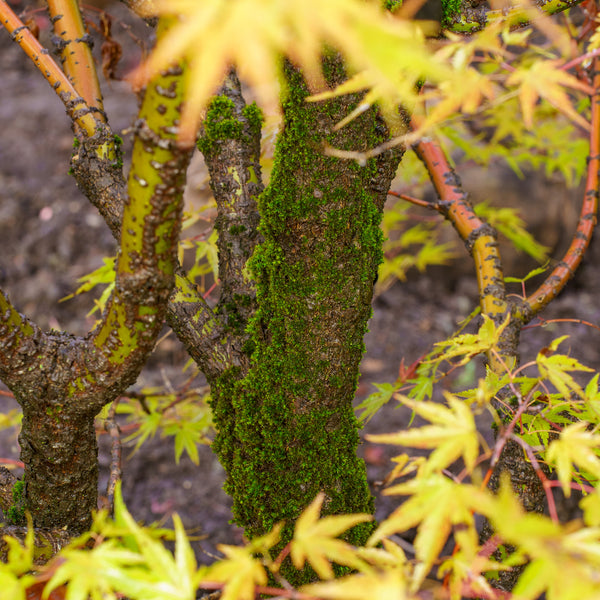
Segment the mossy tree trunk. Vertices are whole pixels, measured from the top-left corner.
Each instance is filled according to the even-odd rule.
[[[336,147],[353,150],[371,148],[386,139],[386,131],[373,111],[334,135],[333,126],[355,106],[357,98],[305,103],[308,92],[300,75],[288,69],[288,93],[284,106],[284,127],[278,141],[270,184],[259,199],[261,241],[248,265],[256,286],[257,309],[246,330],[250,337],[245,346],[250,366],[245,368],[242,361],[212,381],[213,408],[218,432],[214,447],[227,472],[226,490],[233,496],[235,521],[252,537],[268,532],[275,523],[285,519],[290,525],[320,490],[326,493],[325,513],[373,512],[363,461],[357,457],[358,425],[352,408],[377,269],[382,256],[380,220],[387,192],[401,156],[400,150],[385,154],[363,165],[325,155],[323,145],[326,141]],[[355,530],[352,536],[355,542],[364,541],[368,529]]]

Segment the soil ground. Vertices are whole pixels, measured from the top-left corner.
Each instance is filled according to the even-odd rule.
[[[102,265],[102,257],[114,254],[115,244],[101,218],[80,194],[67,172],[73,137],[61,104],[15,43],[0,29],[0,283],[20,310],[44,328],[64,329],[74,334],[86,334],[94,320],[85,316],[94,304],[90,294],[65,302],[58,302],[77,287],[77,278]],[[411,274],[407,282],[398,282],[375,299],[357,395],[357,403],[374,390],[372,383],[394,382],[402,359],[408,365],[431,349],[432,344],[448,337],[477,304],[477,291],[467,253],[452,266],[422,274]],[[200,537],[196,545],[199,560],[210,562],[219,543],[239,543],[243,533],[230,524],[230,501],[221,489],[224,473],[207,445],[200,448],[199,467],[185,457],[176,465],[172,439],[154,439],[145,444],[140,452],[124,461],[123,489],[127,506],[137,519],[147,522],[166,521],[175,511],[182,517],[184,525]],[[575,356],[590,367],[600,370],[600,333],[582,321],[600,325],[600,262],[596,243],[577,278],[543,315],[544,319],[578,319],[582,322],[561,322],[528,329],[523,333],[521,352],[525,361],[557,335],[570,335],[567,343]],[[578,196],[536,176],[522,183],[512,176],[508,186],[505,172],[480,176],[467,167],[463,172],[466,185],[488,195],[490,188],[501,188],[505,200],[508,189],[514,199],[528,198],[526,218],[556,248],[573,230],[573,216]],[[163,340],[135,387],[160,384],[175,385],[182,379],[181,368],[188,358],[173,335]],[[114,130],[122,132],[127,146],[131,137],[127,132],[136,111],[136,99],[124,82],[103,83],[107,110]],[[378,517],[388,514],[399,500],[381,495],[378,484],[389,470],[392,449],[365,443],[360,449],[367,462],[368,476],[377,500]],[[407,425],[408,413],[389,404],[366,425],[362,433],[393,431]],[[0,431],[0,460],[18,460],[19,450],[14,429]],[[200,160],[191,175],[188,203],[196,202],[208,194]],[[105,486],[110,462],[108,436],[100,436],[101,494]],[[447,379],[444,384],[448,390],[475,383],[481,365],[464,380]],[[511,256],[509,265],[521,275],[530,267],[522,257]],[[127,31],[115,25],[115,34],[125,45],[130,38]],[[4,411],[17,407],[9,397],[2,396]],[[42,31],[42,42],[47,43],[48,33]],[[556,215],[549,209],[552,200]]]

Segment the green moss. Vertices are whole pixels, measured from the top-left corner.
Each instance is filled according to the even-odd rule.
[[[25,484],[23,480],[19,480],[14,483],[12,490],[13,504],[8,510],[5,516],[11,525],[22,525],[25,521]]]
[[[204,123],[203,133],[197,143],[198,149],[205,154],[215,151],[218,142],[229,139],[233,140],[240,139],[244,136],[244,129],[247,124],[253,133],[260,132],[264,118],[261,109],[254,103],[243,108],[241,117],[237,116],[234,102],[226,96],[222,95],[214,98],[209,105]]]
[[[242,225],[233,225],[229,228],[229,232],[233,235],[237,235],[242,233],[246,231],[246,227]]]
[[[462,0],[441,0],[442,8],[442,19],[441,23],[443,27],[448,26],[454,22],[460,15],[462,7]]]
[[[209,152],[214,149],[215,142],[227,139],[240,139],[243,133],[243,122],[236,117],[234,102],[225,96],[217,96],[211,102],[207,110],[204,126],[203,134],[199,139],[197,144],[200,151],[204,153]]]
[[[403,0],[384,0],[383,5],[385,9],[391,11],[389,12],[394,12],[402,6]]]
[[[260,130],[264,121],[264,116],[261,110],[254,101],[249,105],[245,106],[243,110],[242,109],[242,114],[247,121],[250,127],[255,130]]]

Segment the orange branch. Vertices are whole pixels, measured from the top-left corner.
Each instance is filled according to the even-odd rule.
[[[60,68],[50,56],[48,50],[43,47],[7,4],[5,0],[0,0],[0,22],[8,31],[11,37],[23,50],[50,84],[65,106],[68,114],[73,121],[90,137],[95,133],[97,126],[101,123],[84,100],[79,95],[74,87]]]
[[[97,72],[91,50],[91,38],[85,29],[77,0],[47,0],[48,8],[55,34],[61,41],[58,45],[64,70],[81,96],[89,106],[103,111],[103,102]],[[104,121],[103,114],[97,117]]]
[[[452,167],[439,143],[430,138],[426,141],[422,140],[413,148],[417,155],[424,164],[441,201],[430,205],[449,219],[465,243],[475,262],[477,281],[480,294],[480,304],[482,312],[498,323],[502,321],[510,309],[505,297],[505,289],[495,230],[476,215],[458,176]],[[489,363],[495,365],[498,361],[491,355]],[[503,371],[503,367],[499,362],[496,367]]]
[[[591,98],[591,114],[590,153],[588,161],[588,169],[585,193],[577,228],[570,246],[563,258],[551,272],[539,288],[528,297],[525,302],[525,309],[528,315],[522,315],[523,319],[528,321],[539,312],[560,293],[579,266],[590,241],[597,222],[597,216],[599,189],[600,145],[600,59],[595,57],[593,65],[593,83],[594,93]]]

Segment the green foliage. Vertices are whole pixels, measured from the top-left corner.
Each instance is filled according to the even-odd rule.
[[[184,240],[179,244],[182,252],[188,249],[194,249],[194,265],[189,269],[188,274],[191,280],[201,283],[201,288],[204,289],[204,284],[202,283],[207,275],[211,274],[215,281],[218,279],[218,262],[217,239],[217,232],[214,228],[206,240],[198,239],[188,240]]]
[[[188,273],[188,277],[199,285],[202,291],[205,291],[205,277],[211,274],[214,280],[218,280],[218,271],[217,234],[216,230],[212,230],[206,239],[195,237],[180,239],[178,252],[180,263],[183,263],[185,253],[191,249],[194,253],[194,262]],[[93,290],[98,286],[105,286],[99,298],[94,299],[94,307],[89,311],[88,316],[97,312],[102,313],[114,288],[115,274],[115,259],[104,257],[103,266],[77,279],[80,284],[76,291],[64,297],[60,301],[66,301],[76,296]],[[185,215],[182,225],[184,231],[190,228],[202,218],[201,213],[211,208],[214,204],[209,202],[192,213]]]
[[[90,273],[78,278],[80,285],[75,292],[64,297],[60,301],[65,301],[72,298],[77,295],[90,291],[99,285],[105,285],[107,286],[103,291],[99,299],[94,301],[94,307],[88,314],[92,314],[97,311],[102,312],[114,288],[115,274],[115,259],[104,257],[102,266]]]
[[[488,223],[509,240],[517,250],[522,251],[541,263],[547,260],[549,249],[538,243],[535,239],[525,228],[525,223],[519,215],[519,211],[506,207],[492,208],[485,202],[481,202],[474,206],[476,214]]]
[[[553,600],[596,597],[600,590],[595,574],[600,566],[600,494],[590,486],[600,479],[600,416],[587,408],[598,401],[598,374],[583,389],[569,382],[567,399],[560,393],[539,393],[553,381],[565,386],[566,376],[575,370],[584,374],[588,369],[569,357],[556,353],[561,339],[551,344],[553,362],[539,360],[550,352],[546,349],[519,371],[499,377],[491,372],[474,388],[457,395],[446,394],[446,404],[430,401],[416,401],[400,394],[395,397],[422,417],[424,424],[392,434],[367,436],[371,442],[434,450],[429,456],[410,459],[405,455],[397,456],[386,493],[407,498],[391,515],[381,520],[364,546],[356,547],[340,538],[347,530],[371,519],[370,515],[319,516],[325,497],[320,493],[297,520],[289,547],[277,552],[283,524],[276,525],[271,532],[241,546],[219,546],[222,558],[209,567],[197,568],[187,535],[176,516],[174,533],[142,527],[133,521],[117,491],[114,520],[99,512],[91,531],[67,546],[46,569],[52,575],[44,593],[66,584],[66,599],[110,599],[122,594],[134,600],[193,599],[204,584],[223,589],[223,597],[232,600],[251,600],[257,592],[287,596],[280,573],[285,560],[301,570],[309,562],[318,580],[300,588],[299,592],[321,598],[361,600],[385,592],[399,598],[418,598],[424,589],[441,588],[443,577],[451,598],[461,598],[463,593],[491,595],[495,572],[527,563],[514,592],[519,599],[536,600],[543,591]],[[497,496],[481,485],[480,460],[491,452],[476,430],[474,416],[484,410],[500,421],[491,400],[507,383],[513,387],[520,407],[535,407],[535,411],[524,410],[518,427],[512,430],[546,464],[556,470],[561,488],[568,495],[571,489],[583,485],[590,493],[580,501],[585,521],[562,525],[552,516],[525,513],[509,484],[504,482]],[[461,362],[497,336],[498,329],[485,320],[478,335],[463,335],[440,346],[446,359]],[[28,573],[27,548],[11,541],[12,560],[4,568],[17,597],[38,577]],[[481,545],[476,525],[477,517],[489,518],[498,537],[494,544],[510,544],[515,550],[494,560]],[[416,527],[413,559],[394,541],[398,535]],[[335,580],[332,565],[352,567],[352,573]],[[175,554],[163,549],[163,539],[175,538]],[[441,558],[444,546],[452,539],[456,545],[454,552]],[[544,426],[556,432],[550,437],[535,437]],[[447,473],[459,463],[461,468],[451,478]],[[506,437],[499,436],[494,452]],[[568,415],[566,419],[555,419],[558,414]],[[91,550],[87,541],[96,540]]]
[[[191,388],[176,392],[166,393],[163,388],[144,388],[134,397],[123,399],[119,402],[117,413],[128,415],[128,421],[136,425],[135,431],[127,437],[126,441],[136,441],[133,452],[138,451],[146,440],[154,438],[159,432],[161,437],[174,437],[175,457],[178,463],[184,451],[195,464],[199,464],[198,444],[210,444],[209,435],[213,432],[212,415],[208,403],[208,394],[206,390]]]
[[[471,367],[481,353],[494,357],[510,319],[498,325],[485,315],[477,333],[461,333],[440,343],[393,384],[383,383],[359,408],[365,421],[393,399],[410,408],[425,424],[369,439],[374,442],[432,451],[414,460],[400,454],[387,482],[403,479],[385,491],[408,499],[375,527],[367,515],[331,515],[342,503],[335,489],[304,506],[317,465],[366,511],[371,501],[360,496],[362,471],[358,462],[338,460],[337,450],[357,444],[353,415],[323,410],[315,417],[290,410],[291,399],[313,391],[299,383],[311,368],[324,369],[328,364],[313,365],[302,351],[315,340],[305,338],[309,316],[300,313],[289,299],[267,293],[276,280],[282,295],[313,297],[315,309],[327,314],[327,298],[358,272],[363,289],[369,289],[380,254],[379,215],[364,190],[375,174],[371,158],[381,147],[342,148],[344,157],[358,159],[350,168],[361,177],[355,200],[365,204],[358,225],[343,210],[349,190],[334,188],[340,162],[322,155],[322,139],[311,138],[321,114],[303,103],[308,92],[296,82],[288,86],[286,134],[273,176],[287,179],[280,196],[268,191],[262,198],[264,240],[252,263],[261,307],[251,326],[254,336],[253,360],[261,365],[243,382],[234,368],[214,384],[215,415],[239,437],[216,442],[224,462],[237,461],[236,484],[247,493],[236,509],[250,523],[261,520],[273,528],[242,546],[220,546],[224,559],[198,569],[182,522],[175,516],[173,534],[138,525],[128,513],[117,489],[114,520],[99,512],[91,530],[64,549],[48,567],[34,571],[31,528],[23,545],[9,539],[9,563],[0,567],[0,585],[20,600],[32,582],[49,581],[45,594],[65,584],[67,600],[132,598],[192,600],[202,585],[222,588],[224,600],[249,600],[257,594],[293,595],[282,574],[309,567],[316,580],[299,591],[323,598],[416,598],[429,585],[442,597],[491,596],[490,574],[527,562],[514,596],[532,600],[545,593],[549,600],[598,597],[600,559],[600,396],[597,373],[585,386],[581,380],[590,369],[571,356],[558,353],[561,337],[540,352],[535,361],[502,373],[488,371],[472,389],[445,395],[445,402],[434,401],[438,383],[449,372]],[[398,143],[413,143],[430,127],[439,127],[463,158],[487,165],[500,156],[520,175],[526,167],[561,174],[570,185],[580,180],[589,149],[572,124],[587,128],[589,85],[563,69],[566,32],[554,32],[551,45],[535,44],[501,17],[468,42],[451,36],[443,43],[431,45],[417,25],[383,14],[380,3],[357,0],[256,0],[192,2],[175,0],[159,4],[159,10],[186,16],[150,57],[150,71],[162,69],[176,57],[190,59],[190,92],[182,119],[187,137],[195,139],[194,124],[232,63],[254,88],[264,106],[275,108],[279,101],[278,82],[283,55],[302,68],[315,89],[324,89],[323,45],[339,50],[350,78],[340,87],[309,98],[315,104],[345,93],[364,93],[345,114],[335,114],[339,130],[377,102]],[[313,286],[296,259],[287,265],[278,236],[287,233],[288,218],[300,218],[319,208],[321,196],[309,194],[292,203],[297,183],[289,174],[323,160],[322,176],[333,182],[328,200],[339,202],[324,238],[356,226],[344,252],[364,251],[345,260],[352,268],[335,280],[316,235],[310,276],[322,278]],[[208,442],[211,420],[206,394],[148,389],[118,405],[134,427],[135,450],[157,434],[173,436],[177,460],[185,452],[197,463],[197,444]],[[386,259],[380,271],[381,287],[406,276],[407,269],[445,263],[452,257],[452,246],[439,243],[435,224],[421,223],[408,227],[408,212],[397,203],[384,217]],[[526,515],[507,481],[495,496],[486,489],[482,463],[497,459],[508,439],[517,440],[531,463],[549,470],[557,479],[542,478],[550,515]],[[229,100],[221,96],[209,104],[199,148],[209,153],[221,139],[239,139],[244,129]],[[477,213],[507,236],[515,246],[543,262],[547,251],[532,239],[515,211],[479,204]],[[194,249],[193,278],[218,277],[215,232],[206,239],[186,241],[179,250]],[[584,520],[559,524],[551,491],[558,485],[567,496],[573,488],[587,494],[580,503]],[[103,308],[114,284],[114,261],[105,258],[105,265],[82,279],[76,295],[101,284],[109,286],[95,306]],[[480,543],[475,521],[482,516],[492,523],[502,547],[512,545],[516,551],[492,561],[490,548]],[[500,432],[492,448],[478,435],[476,417],[486,412]],[[279,513],[259,502],[274,495],[276,485],[283,487],[287,523],[278,523]],[[398,116],[399,104],[423,119],[416,132],[407,136],[405,119]],[[414,557],[408,558],[395,537],[415,527]],[[251,104],[242,114],[253,128],[261,127],[262,114]],[[444,1],[444,22],[453,22],[458,2]],[[336,438],[322,426],[331,417],[342,423]],[[314,444],[314,452],[293,445],[301,438]],[[280,468],[292,454],[296,474]],[[368,139],[373,147],[388,140],[386,133]],[[349,311],[361,303],[344,290]],[[162,545],[166,537],[176,540],[174,555]],[[23,494],[22,486],[15,485],[15,512]],[[353,572],[335,580],[336,565]],[[441,554],[451,540],[456,548],[450,556]],[[361,353],[363,344],[353,340],[353,355]],[[266,586],[274,581],[283,588],[273,593]],[[392,0],[383,3],[392,11],[399,3]],[[331,378],[330,389],[341,387],[338,379]],[[268,344],[261,328],[268,328]]]
[[[58,560],[54,571],[45,591],[46,595],[63,584],[67,585],[66,599],[71,600],[115,600],[118,592],[134,600],[193,600],[203,569],[198,570],[193,552],[179,517],[174,517],[174,529],[175,551],[174,555],[164,548],[161,538],[165,532],[140,527],[126,510],[118,487],[115,497],[115,521],[108,519],[105,513],[97,514],[92,531],[75,540],[61,552],[62,560]],[[86,543],[93,538],[104,540],[90,550],[85,548]]]
[[[379,270],[376,292],[380,293],[390,286],[396,280],[405,281],[409,270],[414,268],[421,272],[425,271],[428,266],[448,264],[455,255],[455,244],[451,242],[443,243],[439,242],[441,218],[426,222],[420,222],[414,212],[411,212],[408,203],[401,201],[387,206],[382,219],[382,229],[386,237],[383,248],[384,258]]]
[[[24,540],[21,544],[17,539],[7,536],[4,540],[8,547],[6,562],[0,562],[0,585],[4,596],[13,600],[28,600],[28,596],[26,596],[26,589],[36,580],[33,574],[34,564],[34,532],[30,516],[27,521],[28,529]]]
[[[585,172],[588,149],[587,139],[578,134],[577,127],[546,101],[542,101],[534,107],[534,115],[535,127],[528,126],[521,117],[518,99],[514,96],[501,103],[492,105],[471,121],[454,121],[441,127],[441,131],[459,153],[453,153],[456,159],[473,161],[480,166],[489,166],[493,161],[502,160],[520,177],[525,178],[525,171],[542,171],[549,177],[558,173],[568,186],[576,186]],[[578,108],[582,112],[588,112],[587,102],[582,102]]]
[[[382,384],[374,384],[378,391],[371,394],[362,402],[356,407],[357,411],[363,410],[362,411],[359,417],[361,421],[368,422],[377,412],[377,411],[391,400],[395,391],[397,391],[396,386],[389,383],[384,383]]]

